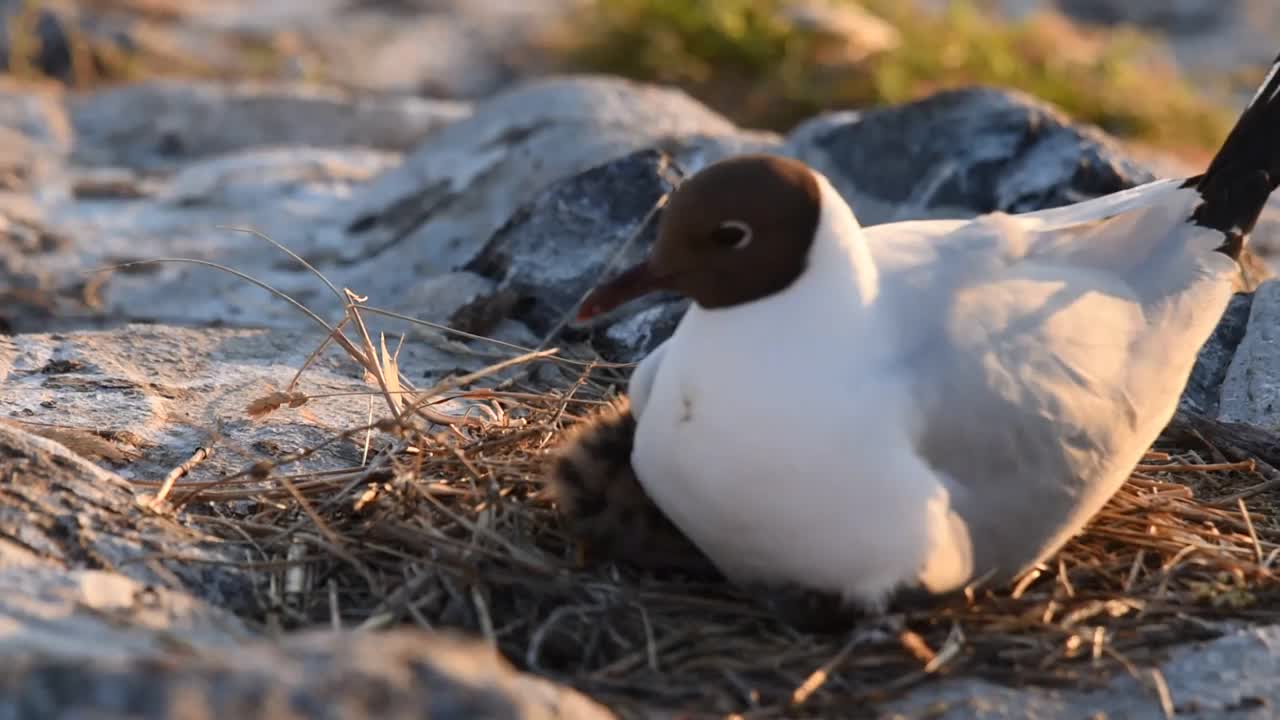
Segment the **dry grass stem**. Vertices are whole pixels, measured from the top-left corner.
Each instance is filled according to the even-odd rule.
[[[189,459],[168,473],[161,483],[159,489],[149,502],[149,506],[154,510],[162,507],[177,481],[206,459],[212,454],[212,448],[199,447]]]

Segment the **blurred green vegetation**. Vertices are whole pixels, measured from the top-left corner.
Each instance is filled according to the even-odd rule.
[[[925,11],[912,0],[830,0],[835,4],[856,2],[896,30],[898,43],[861,59],[848,57],[844,40],[803,28],[785,12],[795,0],[595,0],[593,6],[547,44],[570,69],[610,73],[641,80],[677,85],[745,126],[783,130],[822,110],[905,102],[944,88],[981,84],[1020,89],[1054,104],[1077,119],[1095,124],[1119,137],[1192,154],[1214,149],[1226,134],[1234,113],[1218,98],[1205,97],[1179,75],[1153,40],[1129,30],[1086,30],[1052,13],[1011,22],[987,13],[977,0],[952,0],[944,12]],[[68,17],[59,21],[65,40],[64,82],[80,89],[156,77],[275,78],[304,49],[280,39],[235,37],[223,39],[224,61],[218,67],[171,49],[126,48],[106,38],[87,36]],[[49,80],[40,71],[42,17],[55,11],[39,0],[24,0],[8,26],[6,65],[10,76],[25,81]],[[1260,78],[1220,78],[1224,96],[1240,82],[1251,85]]]
[[[1085,30],[1054,14],[1041,14],[1016,22],[998,20],[970,0],[953,1],[945,12],[927,12],[910,0],[861,0],[861,6],[896,28],[901,42],[855,63],[830,63],[836,40],[797,26],[785,13],[786,0],[603,0],[574,24],[571,35],[556,40],[570,67],[677,85],[744,125],[783,130],[820,110],[905,102],[944,88],[983,83],[1022,90],[1057,105],[1073,117],[1095,124],[1117,136],[1167,148],[1204,149],[1218,145],[1229,128],[1232,114],[1194,90],[1168,62],[1150,39],[1126,30]]]
[[[52,83],[79,89],[88,89],[158,78],[183,79],[267,79],[280,76],[292,57],[304,51],[287,37],[232,34],[213,39],[211,45],[223,47],[221,66],[184,51],[180,46],[142,46],[107,33],[94,34],[85,32],[65,9],[41,0],[22,0],[4,24],[3,53],[0,57],[0,77],[8,77],[23,83]],[[81,0],[90,5],[102,0]]]

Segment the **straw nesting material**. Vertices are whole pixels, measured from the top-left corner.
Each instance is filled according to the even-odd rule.
[[[1231,624],[1280,621],[1275,565],[1280,552],[1280,522],[1272,509],[1280,500],[1274,468],[1233,444],[1230,427],[1183,415],[1103,511],[1056,557],[1009,587],[977,591],[933,606],[865,621],[853,635],[804,635],[772,619],[740,591],[728,585],[613,566],[582,567],[541,482],[549,454],[566,430],[608,399],[622,377],[616,369],[542,355],[531,360],[561,363],[563,382],[531,388],[519,373],[499,383],[481,373],[462,386],[423,395],[465,397],[489,407],[481,422],[411,423],[402,403],[399,422],[375,423],[377,439],[363,468],[291,476],[280,463],[259,463],[241,476],[200,487],[178,485],[172,498],[213,533],[246,549],[246,570],[261,578],[258,618],[263,623],[288,629],[325,624],[374,630],[401,623],[467,630],[494,645],[517,666],[575,686],[621,712],[655,706],[701,715],[744,713],[760,718],[884,700],[935,677],[970,675],[1007,682],[1090,685],[1154,662],[1172,645],[1213,637]],[[362,447],[369,430],[336,439]],[[262,414],[305,399],[295,396]]]

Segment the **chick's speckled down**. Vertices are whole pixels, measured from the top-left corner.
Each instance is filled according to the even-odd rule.
[[[548,483],[570,535],[582,545],[588,563],[613,562],[656,571],[678,571],[710,576],[719,576],[712,564],[651,500],[637,479],[630,460],[637,423],[626,398],[621,398],[569,431],[549,470]]]

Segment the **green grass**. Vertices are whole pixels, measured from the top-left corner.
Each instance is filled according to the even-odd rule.
[[[1058,16],[1045,14],[1018,22],[997,21],[967,0],[952,3],[947,13],[924,13],[909,0],[864,0],[861,5],[898,28],[901,44],[851,66],[835,67],[822,61],[831,41],[794,27],[781,15],[782,0],[601,0],[587,16],[575,22],[572,37],[559,40],[568,64],[575,69],[614,73],[635,79],[675,84],[745,125],[783,130],[821,110],[906,102],[940,89],[981,83],[1022,90],[1055,104],[1075,118],[1096,124],[1116,136],[1170,148],[1207,149],[1219,143],[1230,126],[1230,114],[1192,89],[1160,55],[1149,40],[1132,31],[1084,31]]]

